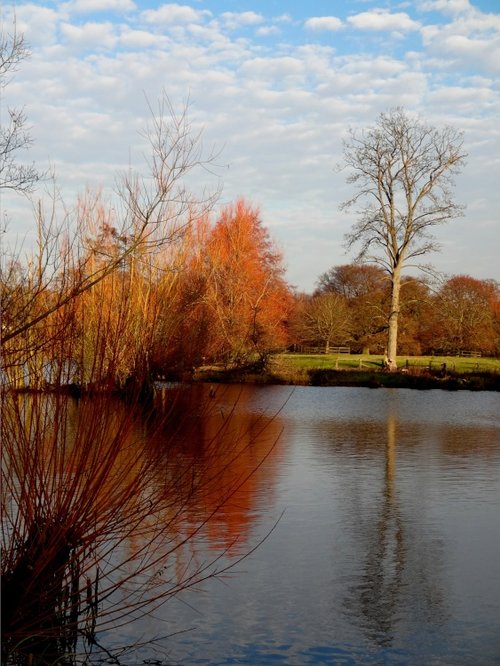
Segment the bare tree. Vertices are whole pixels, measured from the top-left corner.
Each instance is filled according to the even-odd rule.
[[[351,318],[346,300],[342,295],[332,292],[315,295],[305,303],[299,314],[299,319],[297,327],[299,335],[305,340],[316,343],[321,342],[324,346],[325,353],[329,354],[331,343],[344,344],[350,337]]]
[[[362,131],[351,130],[349,140],[344,143],[344,158],[346,166],[352,170],[347,182],[357,186],[357,193],[342,205],[342,210],[358,206],[359,218],[346,238],[347,248],[361,243],[357,259],[378,263],[388,273],[391,284],[391,304],[388,323],[387,357],[389,370],[397,369],[396,363],[401,277],[403,268],[411,261],[440,248],[431,233],[431,228],[463,214],[463,208],[453,201],[451,191],[454,176],[464,164],[463,133],[451,127],[437,128],[406,113],[404,109],[398,107],[380,115],[375,125]]]
[[[7,107],[6,110],[7,118],[2,120],[0,128],[0,189],[8,189],[23,193],[31,192],[40,178],[40,173],[33,164],[23,164],[17,159],[20,151],[28,149],[32,142],[31,136],[27,124],[27,119],[24,109]],[[14,20],[12,32],[7,32],[2,28],[0,35],[0,94],[2,94],[9,81],[10,75],[15,72],[21,62],[28,58],[30,54],[23,35],[18,34]]]
[[[35,212],[38,230],[38,243],[30,263],[37,268],[37,281],[30,289],[30,296],[51,293],[51,300],[38,309],[25,308],[21,316],[15,317],[2,332],[2,345],[20,336],[131,261],[166,246],[174,247],[180,240],[192,221],[210,210],[218,196],[218,192],[195,195],[186,188],[185,179],[197,168],[210,168],[214,158],[212,154],[205,157],[199,133],[192,132],[186,107],[177,115],[164,93],[155,112],[150,106],[151,120],[143,135],[150,147],[149,172],[146,178],[130,172],[120,177],[118,184],[118,200],[115,207],[103,200],[101,195],[87,192],[79,201],[74,213],[67,213],[64,221],[57,221],[55,206],[49,205],[47,212],[41,202],[36,205]],[[112,253],[101,246],[102,233],[107,230],[116,241]],[[0,274],[0,284],[4,283],[5,267]],[[16,263],[15,258],[9,258],[9,266]]]

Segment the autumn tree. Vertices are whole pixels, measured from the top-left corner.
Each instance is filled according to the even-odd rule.
[[[459,172],[465,158],[462,133],[451,127],[436,128],[417,118],[412,117],[400,107],[380,115],[375,125],[362,131],[351,130],[349,140],[344,143],[344,163],[351,171],[347,182],[356,186],[357,193],[342,205],[343,210],[356,207],[359,218],[346,238],[347,248],[360,244],[358,259],[376,263],[386,271],[390,279],[391,300],[388,321],[387,351],[390,369],[395,370],[398,338],[402,273],[405,266],[439,247],[432,235],[432,228],[460,215],[463,209],[453,201],[451,191],[454,175]]]
[[[5,366],[19,363],[19,349],[29,355],[43,343],[47,322],[56,320],[55,313],[71,311],[78,299],[94,289],[102,282],[118,282],[112,275],[136,275],[160,252],[175,251],[193,220],[204,215],[212,206],[218,193],[198,195],[187,189],[185,179],[192,172],[211,163],[211,156],[204,157],[198,134],[191,131],[186,108],[179,114],[175,113],[167,97],[163,96],[156,109],[151,108],[151,120],[143,135],[151,150],[148,174],[144,177],[130,170],[119,179],[118,198],[108,199],[99,193],[84,192],[73,209],[66,210],[62,221],[52,200],[39,202],[35,206],[38,241],[27,261],[22,262],[13,250],[9,256],[8,248],[2,247],[0,286],[7,296],[1,301],[2,335],[2,353]],[[23,298],[19,299],[8,283],[14,269],[19,275],[19,284],[24,290]],[[135,330],[144,336],[145,328],[136,324]],[[140,306],[143,311],[152,304],[144,301]]]
[[[441,286],[434,299],[434,315],[429,322],[433,340],[429,340],[433,347],[451,353],[473,350],[479,350],[486,353],[494,353],[496,348],[495,312],[500,297],[498,284],[493,281],[479,280],[466,275],[458,275],[450,278]]]
[[[401,283],[402,300],[398,330],[398,348],[403,355],[419,355],[424,352],[425,346],[423,339],[423,334],[429,322],[432,318],[433,308],[433,300],[431,292],[428,286],[424,281],[411,277],[404,277]]]
[[[388,278],[384,271],[378,266],[366,264],[348,264],[333,267],[319,277],[315,294],[324,294],[333,293],[344,298],[349,310],[349,341],[355,348],[367,353],[374,349],[383,348],[383,338],[386,334],[387,328],[388,298]]]
[[[281,256],[261,220],[259,210],[240,198],[236,203],[225,206],[213,226],[208,223],[200,237],[202,244],[199,252],[193,257],[186,285],[187,298],[191,303],[190,309],[197,313],[192,333],[202,329],[205,340],[203,346],[204,356],[230,364],[243,364],[257,358],[264,362],[271,350],[283,347],[287,341],[286,322],[291,301],[289,290],[284,278],[284,269]]]

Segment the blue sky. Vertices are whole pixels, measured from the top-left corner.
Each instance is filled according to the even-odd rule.
[[[55,170],[61,194],[69,207],[86,187],[113,191],[116,175],[131,163],[140,167],[143,147],[139,133],[149,119],[146,100],[155,101],[164,89],[177,109],[189,98],[193,128],[202,130],[204,143],[220,152],[221,205],[241,195],[260,207],[263,221],[283,251],[290,283],[310,292],[319,275],[332,266],[352,261],[352,255],[344,254],[343,239],[353,221],[353,215],[339,211],[339,205],[352,194],[341,169],[342,141],[350,128],[371,125],[381,111],[399,105],[439,126],[449,124],[464,131],[468,162],[457,182],[456,199],[467,206],[466,216],[437,230],[443,252],[427,257],[442,272],[500,280],[500,218],[500,4],[495,0],[311,0],[307,2],[203,0],[173,3],[126,0],[77,0],[51,1],[4,3],[0,15],[8,29],[15,10],[18,29],[23,32],[33,51],[4,92],[1,111],[4,115],[8,106],[24,106],[31,123],[34,142],[29,156],[42,166],[49,164]],[[1,202],[3,215],[10,218],[8,234],[30,237],[29,205],[18,198],[4,195]],[[212,177],[205,173],[203,185],[217,186]]]

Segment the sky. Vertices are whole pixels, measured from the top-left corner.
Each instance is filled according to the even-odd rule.
[[[32,52],[2,92],[1,111],[3,119],[8,107],[24,107],[34,143],[22,158],[54,171],[61,196],[69,207],[86,188],[113,192],[117,175],[131,166],[141,168],[144,144],[141,132],[150,119],[150,109],[165,92],[176,111],[186,106],[194,132],[201,131],[204,149],[217,155],[212,169],[193,176],[192,187],[222,187],[219,206],[243,197],[261,210],[261,219],[283,254],[289,283],[301,291],[312,292],[320,275],[331,267],[352,262],[355,254],[346,252],[344,239],[355,219],[355,212],[340,211],[340,205],[355,193],[342,166],[343,143],[351,129],[373,126],[379,114],[399,105],[437,127],[449,125],[463,131],[467,163],[456,180],[455,201],[466,206],[465,216],[436,229],[441,251],[425,258],[446,275],[468,274],[479,279],[500,279],[500,0],[258,0],[190,0],[178,3],[132,0],[47,1],[4,3],[0,12],[4,30],[11,31],[13,15]],[[8,221],[6,238],[17,236],[29,243],[32,226],[28,203],[18,195],[2,194],[2,217]]]

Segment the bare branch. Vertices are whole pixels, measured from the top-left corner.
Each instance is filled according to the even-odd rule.
[[[32,142],[24,109],[16,109],[7,107],[8,120],[0,128],[0,189],[8,189],[23,193],[30,193],[42,176],[33,164],[23,164],[18,161],[18,155],[20,151],[28,149]],[[13,32],[9,34],[2,29],[0,36],[0,90],[4,89],[9,81],[9,74],[15,72],[20,64],[29,57],[30,53],[25,43],[24,36],[17,33],[16,23],[14,18]]]

